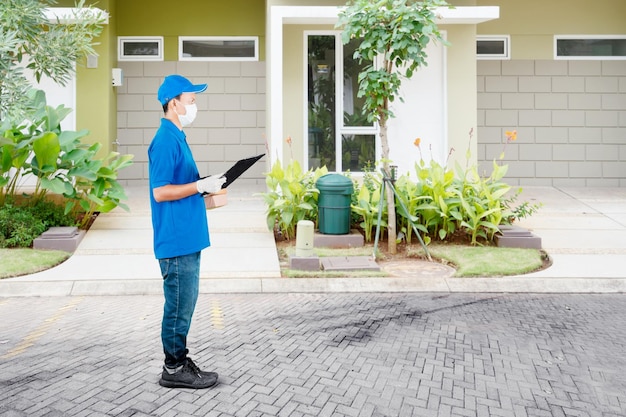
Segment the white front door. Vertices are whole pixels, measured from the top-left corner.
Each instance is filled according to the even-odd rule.
[[[445,49],[443,45],[431,42],[427,49],[428,56],[427,61],[428,65],[419,69],[410,80],[403,80],[401,88],[401,95],[403,102],[397,99],[389,106],[396,116],[388,122],[388,134],[390,149],[390,158],[393,164],[398,166],[398,175],[402,175],[408,172],[415,176],[414,165],[422,157],[427,164],[432,159],[443,165],[448,153],[446,102]],[[420,138],[420,150],[414,145],[416,138]]]

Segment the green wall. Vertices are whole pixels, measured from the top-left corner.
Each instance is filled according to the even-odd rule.
[[[626,34],[626,0],[596,0],[592,2],[585,0],[526,0],[522,1],[500,0],[476,0],[477,6],[500,6],[500,18],[477,26],[477,34],[482,35],[494,34],[511,36],[511,59],[553,59],[553,37],[558,34],[565,35],[598,35],[607,34],[622,35]]]
[[[99,142],[103,145],[101,153],[103,155],[116,148],[113,144],[117,137],[117,107],[116,88],[111,86],[111,69],[117,67],[117,36],[164,36],[164,60],[176,61],[178,57],[178,36],[258,36],[261,60],[265,53],[265,5],[263,1],[255,0],[231,0],[222,2],[198,0],[179,3],[177,7],[173,7],[171,2],[162,0],[89,0],[85,2],[107,11],[109,15],[109,24],[104,26],[103,34],[96,40],[95,50],[99,55],[97,68],[86,68],[85,63],[77,63],[77,98],[76,111],[77,129],[86,129],[90,131],[87,141],[91,143]],[[59,0],[53,7],[75,7],[75,0]]]
[[[174,3],[170,1],[156,0],[117,0],[117,9],[114,18],[118,36],[164,36],[164,57],[166,61],[174,61],[178,59],[178,36],[259,36],[259,53],[262,61],[265,54],[265,5],[263,1],[257,0],[244,0],[210,1],[203,0]]]

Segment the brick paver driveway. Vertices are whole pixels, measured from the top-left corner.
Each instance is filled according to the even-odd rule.
[[[162,298],[155,296],[0,299],[0,416],[506,416],[626,416],[626,295],[381,294],[201,295],[189,340],[192,358],[203,367],[220,372],[220,384],[213,389],[201,391],[164,389],[157,384],[161,361],[159,333]]]

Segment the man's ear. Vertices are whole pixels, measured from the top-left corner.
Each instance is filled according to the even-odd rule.
[[[165,113],[168,113],[173,110],[173,109],[175,105],[175,99],[171,99],[167,104],[167,112]]]

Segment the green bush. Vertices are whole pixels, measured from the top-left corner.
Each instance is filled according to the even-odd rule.
[[[33,201],[43,201],[49,191],[63,196],[66,202],[65,213],[72,213],[76,218],[81,217],[84,221],[79,225],[84,228],[90,220],[94,212],[107,212],[117,207],[127,208],[121,201],[127,198],[123,189],[117,181],[118,171],[132,164],[132,155],[123,155],[113,152],[103,158],[96,157],[102,145],[98,143],[91,145],[82,143],[81,139],[88,135],[88,131],[61,131],[61,121],[72,111],[62,106],[55,108],[47,105],[44,92],[39,90],[31,90],[28,96],[29,110],[27,121],[18,123],[10,119],[1,120],[0,128],[0,205],[9,197],[17,195],[20,182],[26,176],[35,176],[36,184],[32,194]]]
[[[380,204],[381,200],[381,193],[382,175],[372,172],[365,172],[362,186],[355,181],[354,191],[352,199],[351,210],[353,217],[357,218],[357,223],[364,232],[364,237],[366,242],[372,241],[372,233],[378,224],[379,210],[382,210],[380,225],[380,229],[383,234],[387,226],[387,204]]]
[[[7,200],[4,205],[0,206],[0,248],[31,247],[34,239],[51,227],[64,226],[76,226],[77,222],[73,217],[64,213],[64,208],[50,201],[36,201],[38,202],[27,201],[17,204],[11,200]]]
[[[487,177],[481,177],[475,166],[469,166],[469,150],[467,154],[468,164],[464,169],[457,163],[454,170],[433,160],[427,164],[421,159],[415,165],[416,181],[407,174],[397,179],[394,184],[396,192],[396,220],[399,239],[405,239],[410,245],[415,229],[423,234],[423,241],[427,244],[434,239],[447,240],[460,235],[467,238],[474,245],[492,241],[500,226],[531,215],[541,206],[525,202],[515,205],[522,188],[512,195],[511,187],[502,180],[509,166],[493,161],[492,173]],[[292,162],[284,171],[278,161],[266,178],[270,192],[264,194],[268,209],[268,226],[271,230],[276,228],[287,238],[294,238],[297,221],[305,219],[312,220],[317,224],[317,199],[319,191],[315,187],[316,180],[328,171],[324,168],[314,172],[302,170],[298,162]],[[354,192],[351,199],[351,222],[363,231],[366,242],[371,242],[380,215],[380,232],[384,233],[388,221],[387,204],[382,204],[382,212],[379,213],[381,197],[382,174],[372,171],[365,171],[362,183],[354,180]],[[507,132],[507,141],[516,139],[516,132]],[[419,148],[419,139],[415,143]]]
[[[328,172],[326,168],[320,168],[313,171],[304,171],[296,160],[284,169],[278,160],[273,166],[270,172],[266,174],[266,183],[269,191],[261,194],[268,206],[267,215],[268,228],[282,234],[283,238],[290,239],[295,237],[297,223],[301,220],[310,220],[317,224],[317,198],[319,192],[315,186],[317,179]]]

